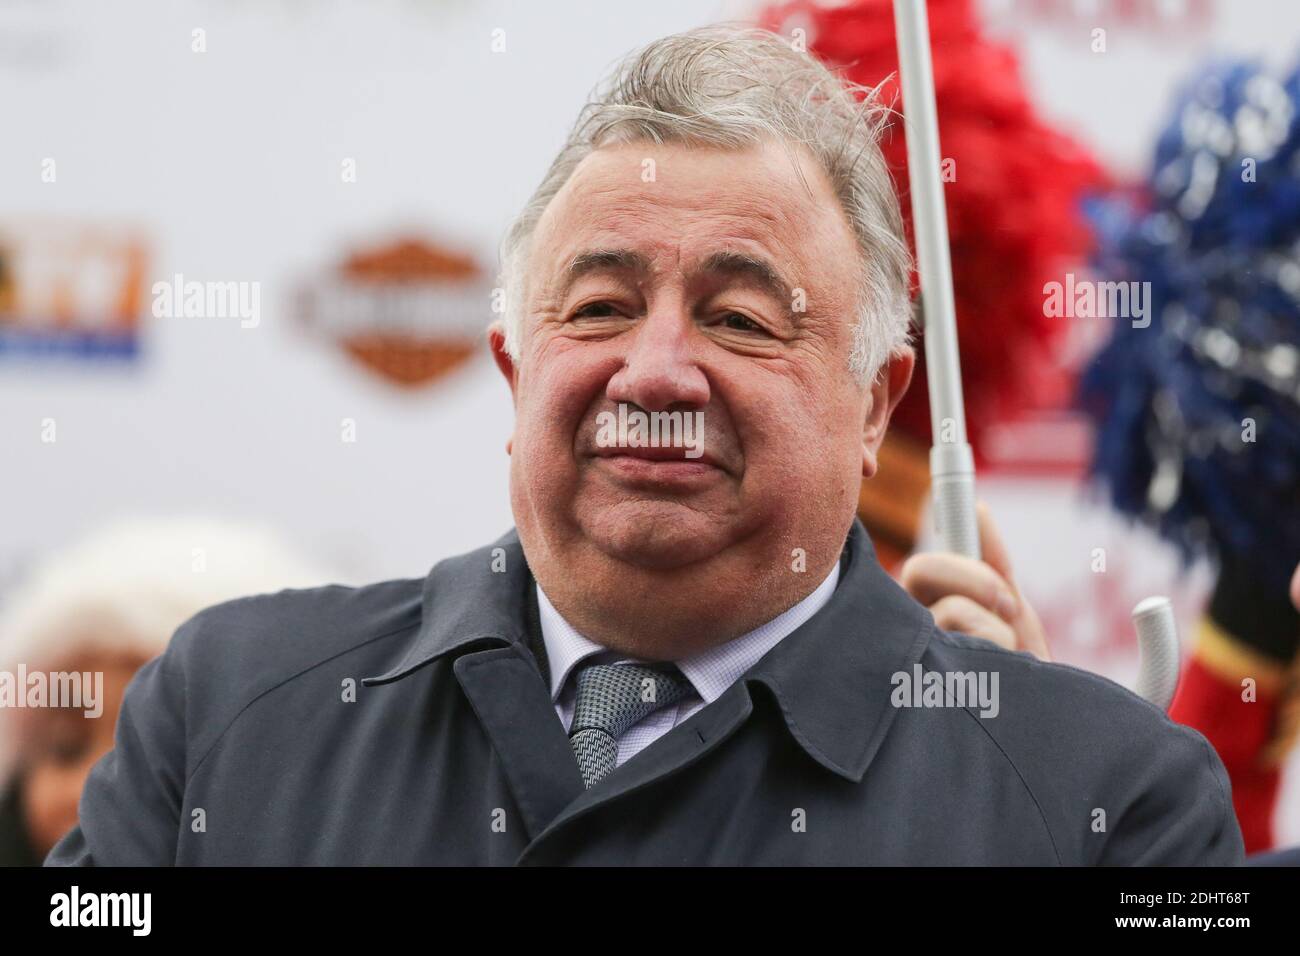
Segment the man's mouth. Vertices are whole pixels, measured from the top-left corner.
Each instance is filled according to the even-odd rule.
[[[598,449],[594,456],[620,478],[633,483],[688,485],[712,478],[725,471],[712,456],[706,453],[694,458],[685,457],[687,449],[677,447],[623,447]]]

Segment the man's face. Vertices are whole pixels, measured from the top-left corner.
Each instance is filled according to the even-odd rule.
[[[512,451],[512,501],[525,548],[563,561],[571,572],[607,573],[613,567],[672,573],[729,553],[753,574],[777,560],[785,570],[797,548],[828,570],[851,523],[862,475],[874,469],[874,449],[911,370],[910,356],[898,362],[882,386],[866,389],[848,366],[858,298],[859,253],[853,233],[816,161],[776,145],[730,151],[637,143],[598,150],[583,161],[537,224],[528,271],[525,329],[519,363],[510,362],[494,335],[494,352],[514,391],[517,419]],[[604,447],[601,437],[601,413],[618,414],[620,403],[630,412],[702,412],[702,454],[686,448]]]

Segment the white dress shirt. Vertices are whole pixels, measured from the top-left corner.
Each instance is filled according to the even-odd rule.
[[[838,582],[841,564],[837,561],[824,581],[807,597],[774,619],[735,639],[674,662],[695,690],[674,704],[655,711],[627,730],[618,740],[617,766],[622,764],[669,730],[718,697],[773,647],[809,619],[829,601]],[[567,734],[573,718],[576,681],[570,679],[578,664],[595,655],[602,655],[599,663],[632,663],[636,661],[593,642],[577,632],[557,611],[537,584],[537,594],[540,623],[550,669],[552,699]]]

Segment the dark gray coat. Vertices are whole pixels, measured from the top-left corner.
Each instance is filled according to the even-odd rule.
[[[841,582],[828,605],[766,655],[725,693],[586,792],[548,691],[530,574],[515,532],[486,548],[438,564],[425,580],[397,580],[360,588],[334,586],[245,598],[207,609],[180,628],[165,653],[141,669],[127,692],[112,751],[94,767],[80,803],[80,824],[53,849],[46,864],[1232,864],[1244,853],[1224,769],[1205,739],[1107,679],[944,631],[879,567],[865,531],[856,521],[844,548]],[[979,705],[900,708],[902,678],[923,671],[998,674],[998,715],[981,717]]]

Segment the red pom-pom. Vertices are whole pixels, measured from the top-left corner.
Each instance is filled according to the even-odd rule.
[[[953,161],[954,180],[945,183],[959,341],[969,434],[978,455],[981,431],[1028,408],[1060,404],[1073,386],[1054,358],[1053,346],[1065,326],[1043,315],[1043,286],[1089,255],[1092,236],[1079,203],[1083,193],[1105,182],[1099,166],[1081,146],[1042,121],[1027,98],[1015,53],[983,36],[970,0],[929,0],[929,19],[942,156]],[[883,102],[905,110],[897,85],[898,62],[891,0],[863,0],[831,10],[799,0],[767,8],[759,17],[762,27],[788,34],[795,28],[805,29],[810,52],[855,83],[881,88]],[[895,413],[894,424],[928,443],[931,437],[923,352],[913,385]],[[881,147],[899,186],[909,242],[912,232],[905,140],[898,120],[885,133]]]

